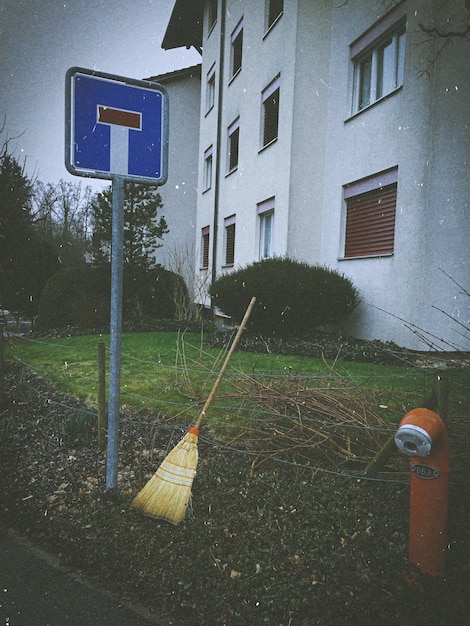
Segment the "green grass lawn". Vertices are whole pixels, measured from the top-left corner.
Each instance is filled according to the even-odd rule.
[[[264,385],[275,388],[289,380],[313,387],[339,384],[359,391],[370,390],[379,403],[384,418],[395,424],[398,417],[415,406],[420,406],[436,382],[438,372],[414,367],[388,366],[346,361],[328,362],[315,358],[236,351],[208,415],[211,422],[228,423],[232,420],[243,421],[258,405],[255,397],[250,397],[250,380],[262,381]],[[193,422],[210,390],[225,357],[225,351],[205,347],[203,335],[196,333],[149,332],[122,334],[121,404],[150,411],[185,424]],[[23,338],[7,342],[6,357],[27,365],[39,375],[52,381],[58,389],[96,406],[98,387],[98,342],[104,341],[109,362],[109,334],[39,339]],[[453,380],[452,406],[458,411],[464,396],[468,401],[469,370],[448,370],[444,373]]]

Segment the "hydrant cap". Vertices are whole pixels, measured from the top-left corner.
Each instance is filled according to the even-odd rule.
[[[406,414],[402,419],[395,437],[395,441],[398,448],[403,452],[409,456],[428,456],[431,452],[431,447],[436,445],[438,441],[442,439],[446,432],[445,424],[439,415],[428,409],[422,408],[416,408]]]
[[[395,442],[400,451],[409,456],[426,457],[430,455],[433,441],[428,432],[419,426],[411,424],[405,424],[399,428],[395,436]]]

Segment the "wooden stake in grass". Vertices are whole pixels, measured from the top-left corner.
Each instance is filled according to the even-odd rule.
[[[198,461],[198,438],[200,425],[213,398],[243,331],[256,301],[255,296],[251,300],[218,376],[194,426],[190,428],[187,434],[167,456],[153,476],[134,499],[131,506],[146,515],[156,518],[164,519],[176,525],[184,519],[191,495],[191,491]]]

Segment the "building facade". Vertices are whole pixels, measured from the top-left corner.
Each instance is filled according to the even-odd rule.
[[[157,261],[166,267],[183,275],[191,291],[194,291],[194,280],[193,261],[195,252],[196,232],[198,152],[200,108],[201,78],[200,66],[196,66],[147,79],[157,81],[167,89],[171,106],[169,118],[169,133],[168,180],[159,190],[162,197],[163,206],[159,213],[164,216],[168,226],[168,233],[163,236],[161,248],[157,250]]]
[[[470,225],[469,190],[470,118],[469,41],[464,32],[470,15],[462,0],[406,0],[398,3],[379,0],[350,0],[340,3],[329,0],[177,0],[163,42],[164,49],[193,45],[202,52],[197,151],[196,205],[194,241],[199,283],[208,285],[214,277],[269,256],[285,256],[335,269],[352,280],[363,300],[339,331],[363,338],[390,341],[415,349],[426,349],[431,345],[443,349],[470,349],[469,247]]]

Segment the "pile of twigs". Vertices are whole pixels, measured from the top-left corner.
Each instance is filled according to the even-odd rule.
[[[244,397],[244,407],[255,406],[250,418],[246,418],[240,430],[230,443],[242,441],[254,455],[252,469],[271,458],[336,471],[346,468],[364,468],[389,438],[394,429],[392,424],[384,419],[387,414],[387,407],[382,404],[378,390],[362,386],[347,378],[337,376],[333,373],[330,377],[317,379],[293,377],[266,382],[255,376],[245,376],[238,390]]]

